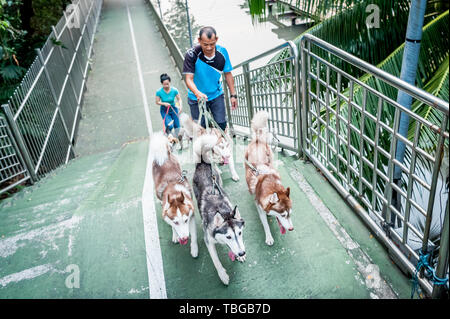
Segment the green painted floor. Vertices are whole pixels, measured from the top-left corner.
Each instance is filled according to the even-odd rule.
[[[105,0],[94,46],[93,67],[89,76],[76,148],[77,158],[31,187],[0,203],[0,298],[150,298],[142,210],[142,197],[149,142],[135,59],[133,53],[127,11],[128,4],[134,28],[153,130],[161,130],[162,124],[158,109],[154,103],[155,93],[160,86],[159,75],[166,72],[172,76],[172,82],[186,98],[186,90],[176,70],[144,0]],[[167,298],[410,298],[410,282],[391,261],[386,251],[337,193],[311,165],[286,155],[279,154],[278,167],[285,185],[291,187],[291,197],[294,203],[293,216],[294,231],[282,236],[275,221],[269,220],[275,243],[271,248],[265,244],[263,229],[245,182],[242,158],[245,141],[236,138],[236,165],[241,181],[234,183],[225,167],[223,177],[225,188],[232,202],[238,205],[246,224],[244,233],[247,255],[246,263],[230,262],[225,247],[218,247],[219,257],[231,278],[228,288],[220,282],[204,243],[198,214],[199,257],[194,260],[189,253],[189,247],[171,243],[171,228],[161,219],[161,206],[155,202]],[[177,153],[184,169],[188,169],[188,178],[192,181],[193,167],[190,150]],[[70,286],[74,266],[79,272],[79,287]]]

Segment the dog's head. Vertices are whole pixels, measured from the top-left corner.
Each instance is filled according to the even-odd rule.
[[[232,146],[230,143],[229,139],[224,137],[217,129],[212,130],[216,134],[217,138],[217,142],[216,143],[211,150],[211,160],[222,165],[230,164],[229,163],[230,159],[232,158]]]
[[[235,257],[240,261],[245,261],[245,248],[243,240],[243,230],[245,225],[245,221],[241,217],[236,205],[233,210],[226,212],[227,214],[217,211],[214,217],[213,226],[214,224],[213,236],[218,243],[223,244],[228,246],[230,250],[229,255],[230,259],[234,261]]]
[[[294,229],[291,219],[292,207],[292,203],[289,197],[290,193],[290,189],[288,186],[285,190],[280,184],[280,189],[274,192],[269,196],[269,200],[267,206],[265,210],[269,216],[275,216],[278,222],[280,229],[281,234],[286,234],[286,229],[290,231]]]
[[[174,189],[173,191],[169,192],[165,199],[165,203],[163,209],[163,217],[164,221],[170,225],[174,229],[178,236],[178,240],[180,244],[184,245],[188,243],[189,235],[189,227],[190,219],[193,218],[194,206],[191,198],[182,191]]]

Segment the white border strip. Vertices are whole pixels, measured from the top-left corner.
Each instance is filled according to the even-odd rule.
[[[143,215],[147,265],[149,286],[149,294],[151,299],[167,299],[162,259],[158,228],[157,224],[155,207],[154,203],[152,167],[152,159],[149,148],[147,160],[146,171],[142,196],[142,207]],[[144,84],[142,72],[136,44],[133,26],[129,8],[127,0],[126,2],[128,18],[133,46],[137,67],[138,75],[142,97],[144,108],[148,132],[150,139],[153,133],[152,127]]]

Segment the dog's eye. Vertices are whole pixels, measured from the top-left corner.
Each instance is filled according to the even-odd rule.
[[[177,225],[180,223],[177,221],[175,221],[174,224]]]
[[[239,237],[242,233],[243,232],[239,232]]]
[[[229,235],[225,237],[228,239],[231,239],[231,236]]]

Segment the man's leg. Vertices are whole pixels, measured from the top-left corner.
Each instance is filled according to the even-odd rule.
[[[213,117],[216,122],[224,132],[227,126],[226,115],[224,96],[223,94],[212,100],[207,102],[207,106],[211,111]]]
[[[192,100],[188,98],[188,104],[190,107],[192,119],[196,122],[198,121],[199,116],[199,112],[198,101],[196,100]],[[205,128],[206,126],[204,117],[203,117],[201,122],[201,126]]]

